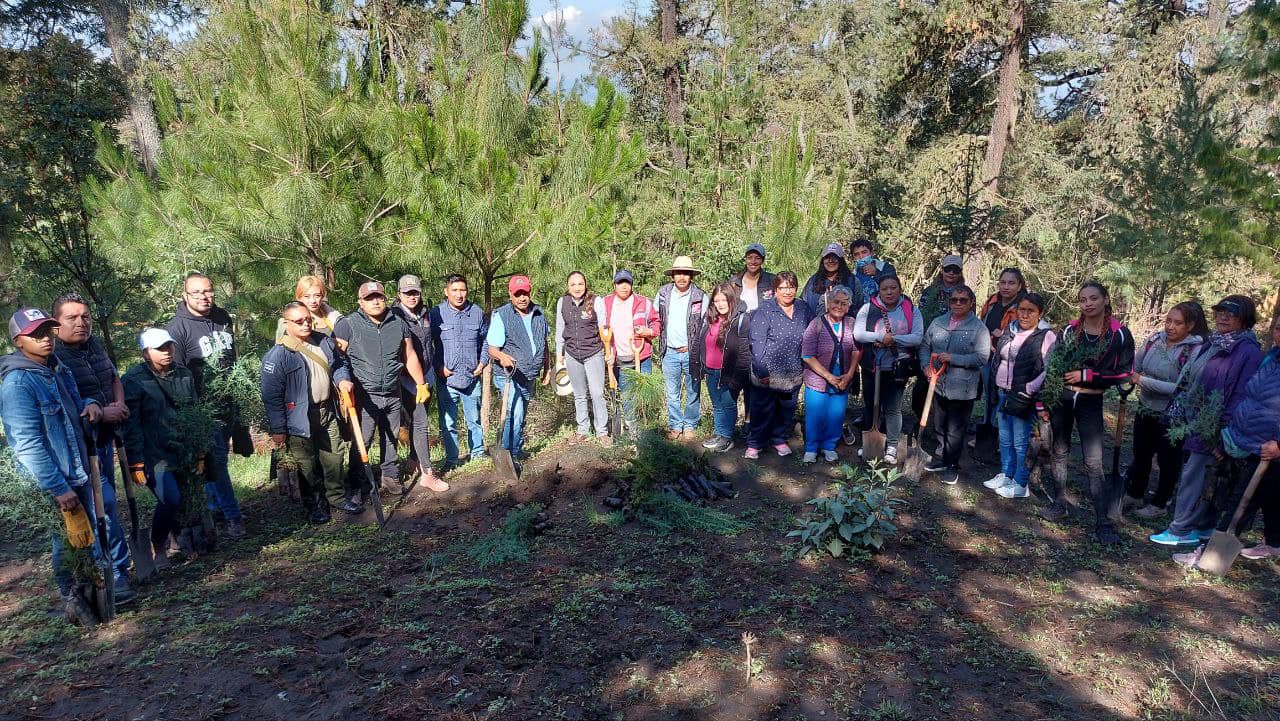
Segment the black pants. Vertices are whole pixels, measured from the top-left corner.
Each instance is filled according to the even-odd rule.
[[[1280,547],[1280,461],[1272,461],[1260,482],[1237,527],[1236,535],[1242,535],[1252,527],[1260,510],[1262,514],[1264,525],[1264,541],[1266,545]],[[1215,497],[1215,510],[1217,514],[1217,530],[1225,532],[1228,528],[1244,492],[1257,468],[1260,458],[1253,456],[1244,461],[1233,463],[1237,470],[1232,486]]]
[[[402,423],[410,432],[410,458],[417,460],[420,468],[424,473],[432,468],[428,432],[428,403],[419,404],[415,402],[415,393],[402,387],[401,392]]]
[[[400,476],[400,467],[397,448],[397,440],[401,418],[401,403],[398,395],[367,394],[357,385],[356,400],[359,411],[361,432],[367,449],[372,451],[372,442],[376,431],[379,442],[381,477],[382,481],[398,481]]]
[[[1046,490],[1054,500],[1060,500],[1068,477],[1068,467],[1073,427],[1079,433],[1084,464],[1088,480],[1087,488],[1094,506],[1096,524],[1099,528],[1111,526],[1106,516],[1111,504],[1120,492],[1118,479],[1107,480],[1103,470],[1104,428],[1103,409],[1104,397],[1102,393],[1090,394],[1064,390],[1058,404],[1051,413],[1051,424],[1053,436],[1053,478],[1051,484],[1046,484]]]
[[[1127,496],[1138,499],[1146,498],[1154,458],[1159,467],[1158,485],[1148,502],[1155,507],[1164,508],[1172,496],[1182,472],[1183,452],[1182,442],[1171,442],[1168,437],[1168,426],[1162,415],[1142,411],[1135,417],[1133,431],[1133,459],[1127,474]]]
[[[959,469],[962,453],[965,446],[965,438],[968,422],[972,414],[976,399],[962,400],[951,400],[935,394],[930,412],[929,424],[938,441],[938,451],[934,456],[953,469]]]
[[[750,419],[748,427],[748,447],[760,449],[785,443],[792,433],[798,402],[796,389],[781,392],[768,388],[755,386],[750,389]]]

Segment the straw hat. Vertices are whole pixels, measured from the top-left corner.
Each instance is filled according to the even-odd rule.
[[[681,255],[675,258],[671,267],[666,272],[667,275],[672,275],[676,272],[685,272],[696,275],[702,272],[694,266],[690,257]]]

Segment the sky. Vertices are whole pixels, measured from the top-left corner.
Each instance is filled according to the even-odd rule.
[[[591,30],[600,26],[602,21],[614,15],[631,12],[626,0],[560,0],[560,14],[564,21],[565,32],[574,42],[585,45],[589,43]],[[555,14],[551,0],[529,0],[530,23],[529,28],[530,35],[535,27],[542,27],[545,36],[548,27],[555,25]],[[563,88],[567,91],[571,89],[575,80],[590,72],[590,59],[582,54],[561,65]],[[554,84],[554,66],[549,54],[545,68],[549,78]]]

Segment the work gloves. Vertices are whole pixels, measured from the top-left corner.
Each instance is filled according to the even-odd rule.
[[[415,404],[426,404],[430,398],[430,390],[429,385],[424,383],[416,385]]]
[[[146,485],[147,480],[143,463],[134,463],[129,466],[130,477],[135,484],[140,485]]]
[[[63,510],[61,511],[66,529],[69,544],[75,548],[85,548],[90,546],[94,540],[93,529],[82,505],[77,505],[75,509],[70,511]]]

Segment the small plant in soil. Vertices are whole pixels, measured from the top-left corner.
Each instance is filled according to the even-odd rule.
[[[797,521],[799,528],[788,533],[788,537],[798,538],[801,544],[799,555],[803,556],[813,552],[824,553],[839,558],[855,549],[880,549],[888,538],[896,534],[897,528],[893,522],[896,516],[896,507],[905,502],[894,496],[894,486],[900,474],[893,468],[874,463],[866,468],[854,468],[847,465],[842,466],[843,479],[834,484],[834,494],[812,499],[806,503],[814,508],[807,517]]]
[[[491,534],[482,538],[473,546],[467,550],[467,555],[483,568],[498,565],[513,561],[522,562],[528,561],[531,543],[536,534],[549,527],[550,524],[541,504],[534,503],[516,507],[507,513],[500,528]]]
[[[655,433],[646,433],[638,440],[636,457],[617,473],[618,494],[605,499],[606,505],[621,509],[626,518],[640,521],[664,534],[676,530],[702,530],[720,535],[733,536],[747,529],[747,524],[730,514],[706,507],[707,502],[736,496],[737,492],[708,462],[706,454],[699,454],[677,443],[669,442]]]

